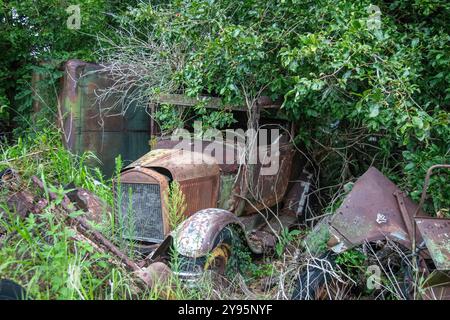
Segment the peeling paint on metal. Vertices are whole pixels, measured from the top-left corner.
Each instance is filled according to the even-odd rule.
[[[416,218],[417,227],[422,235],[431,256],[438,270],[450,270],[450,219],[434,218]]]
[[[124,115],[122,115],[121,104],[117,103],[119,98],[113,96],[102,101],[101,108],[97,100],[96,90],[107,88],[111,85],[112,80],[95,71],[99,69],[98,65],[77,60],[70,60],[65,63],[59,102],[62,108],[63,119],[58,119],[58,125],[62,123],[62,128],[65,144],[71,151],[78,154],[87,151],[91,151],[97,155],[102,165],[102,170],[105,175],[109,176],[114,172],[115,158],[120,154],[124,163],[129,163],[149,151],[150,127],[150,116],[146,111],[146,106],[140,106],[133,104]],[[103,110],[113,109],[107,113]]]
[[[351,191],[344,200],[337,212],[332,219],[331,226],[344,238],[349,241],[349,248],[363,243],[366,241],[372,242],[389,238],[394,241],[396,241],[407,247],[411,247],[411,242],[407,232],[406,226],[396,198],[394,194],[402,191],[379,171],[372,166],[368,171],[361,176],[355,183]],[[405,196],[404,204],[408,214],[412,221],[412,216],[418,206]]]
[[[215,238],[224,227],[230,224],[239,225],[242,229],[243,226],[234,214],[223,209],[211,208],[199,211],[183,222],[172,234],[176,250],[183,256],[195,258],[205,256],[212,248]]]

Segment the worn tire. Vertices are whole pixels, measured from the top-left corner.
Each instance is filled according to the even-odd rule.
[[[329,280],[329,276],[322,269],[312,265],[309,265],[297,275],[296,280],[295,286],[291,298],[293,300],[314,300],[318,299],[321,291],[324,287],[326,282]],[[329,261],[334,266],[334,259],[330,252],[328,252],[319,258],[321,259],[325,259]]]
[[[206,270],[210,270],[222,275],[225,274],[226,269],[229,258],[231,255],[233,244],[233,232],[230,227],[225,227],[216,238],[214,242],[213,247],[209,254],[206,256],[195,258],[179,255],[179,270],[180,274],[201,273]]]
[[[21,286],[15,282],[9,279],[1,279],[0,282],[0,300],[25,300],[27,299],[26,290]]]

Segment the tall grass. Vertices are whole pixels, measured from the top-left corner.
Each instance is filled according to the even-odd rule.
[[[4,189],[0,198],[0,277],[12,279],[22,284],[33,299],[120,299],[131,297],[133,292],[131,276],[106,253],[78,233],[75,228],[68,225],[65,220],[67,213],[62,212],[57,201],[50,202],[40,215],[30,214],[26,219],[22,219],[9,210],[6,204],[7,195]],[[78,187],[82,187],[95,193],[110,205],[113,201],[111,181],[104,179],[99,170],[90,168],[87,164],[99,160],[91,153],[85,153],[79,156],[74,155],[63,147],[59,132],[53,128],[48,128],[37,133],[18,139],[13,146],[0,145],[0,170],[12,167],[21,177],[16,189],[32,188],[30,177],[35,174],[42,179],[48,188],[55,192],[65,194],[65,186],[71,183]],[[111,231],[113,217],[108,217],[101,227],[102,231]],[[44,193],[41,198],[47,198]]]
[[[35,175],[43,177],[52,184],[61,185],[65,185],[72,183],[78,186],[94,192],[99,196],[110,204],[112,203],[112,194],[110,184],[102,175],[99,169],[91,169],[88,164],[100,162],[92,152],[86,152],[80,155],[75,155],[64,148],[61,139],[61,133],[54,127],[48,127],[32,135],[27,135],[18,138],[15,144],[11,146],[10,145],[0,144],[0,170],[7,168],[12,168],[16,170],[25,181],[30,181],[30,176]]]
[[[172,231],[186,218],[185,214],[186,206],[187,208],[185,196],[182,191],[180,185],[177,181],[172,181],[167,191],[164,196],[164,200],[168,211],[168,216],[169,224]]]
[[[25,219],[20,218],[3,206],[3,213],[0,218],[0,225],[5,234],[0,246],[0,274],[2,278],[10,278],[23,285],[32,299],[122,299],[131,295],[131,278],[122,267],[111,263],[111,257],[104,252],[99,250],[91,243],[80,238],[76,230],[62,221],[63,217],[58,215],[55,204],[51,203],[40,216],[31,214]]]
[[[213,297],[212,283],[206,274],[194,288],[186,286],[176,275],[169,278],[167,282],[159,284],[145,290],[137,289],[134,276],[129,272],[110,255],[86,238],[67,222],[67,212],[62,211],[59,201],[67,191],[67,185],[71,184],[92,191],[112,207],[122,210],[119,172],[123,167],[119,157],[116,161],[116,203],[114,203],[113,181],[102,176],[99,170],[87,165],[97,161],[95,154],[87,153],[77,156],[66,150],[61,143],[60,133],[54,128],[48,128],[18,139],[14,145],[0,145],[0,169],[13,168],[21,178],[15,191],[4,190],[0,194],[0,278],[9,278],[25,286],[29,297],[36,299],[180,299],[203,299]],[[7,208],[6,199],[11,193],[23,189],[29,189],[36,193],[30,179],[34,174],[44,182],[46,189],[56,193],[59,199],[50,202],[39,215],[30,214],[24,220]],[[131,242],[123,240],[125,224],[110,214],[97,228],[135,259]],[[179,219],[180,212],[184,211],[185,200],[175,187],[170,198],[175,220]],[[171,267],[177,271],[177,254],[173,254]],[[42,192],[39,196],[48,200],[49,196]]]

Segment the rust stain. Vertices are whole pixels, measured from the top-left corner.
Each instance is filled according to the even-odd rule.
[[[237,149],[233,146],[228,144],[211,141],[202,140],[200,141],[193,141],[193,143],[190,143],[190,148],[187,148],[187,144],[182,146],[188,151],[197,152],[201,151],[203,154],[205,150],[215,150],[211,152],[211,156],[216,159],[222,173],[231,174],[236,174],[239,168],[238,157],[238,153]],[[159,138],[154,149],[175,149],[179,145],[179,141],[163,138]],[[196,145],[201,145],[202,150],[195,150],[194,147]]]
[[[408,232],[407,223],[412,221],[412,217],[418,206],[406,197],[402,197],[402,207],[404,206],[404,213],[408,215],[411,220],[406,223],[405,222],[395,194],[400,194],[401,190],[392,182],[379,171],[372,166],[368,171],[361,176],[355,183],[352,190],[348,195],[332,219],[330,232],[338,240],[339,244],[334,247],[335,251],[341,252],[344,250],[363,243],[366,241],[375,241],[389,239],[400,243],[409,248],[411,247],[411,240]],[[417,235],[417,239],[420,239],[420,235]]]
[[[131,168],[144,167],[156,171],[160,168],[164,170],[170,175],[168,178],[179,183],[181,189],[185,195],[187,204],[186,215],[190,215],[201,209],[217,206],[220,172],[220,170],[214,158],[199,153],[175,149],[158,149],[150,152],[134,162],[124,170],[125,172]]]
[[[237,217],[232,213],[223,209],[209,208],[200,211],[183,222],[173,233],[174,242],[176,250],[181,254],[188,257],[198,258],[206,255],[212,248],[216,237],[222,229],[228,225],[233,224],[240,226],[242,229],[244,227]]]
[[[215,207],[217,203],[220,173],[219,168],[214,159],[197,153],[182,151],[183,150],[158,149],[150,152],[134,162],[122,171],[120,179],[120,183],[142,184],[155,184],[160,186],[160,198],[163,215],[164,234],[167,235],[170,231],[168,216],[168,210],[165,201],[165,197],[171,181],[177,181],[186,199],[186,207],[184,215],[189,216],[201,209]],[[146,212],[137,212],[136,214],[145,219]],[[147,236],[152,238],[152,234]]]
[[[101,101],[101,106],[97,99],[98,91],[112,86],[113,80],[98,73],[99,65],[78,60],[68,60],[63,67],[64,74],[61,81],[61,90],[58,98],[61,111],[57,123],[62,127],[64,142],[67,148],[77,154],[87,151],[93,151],[101,161],[103,173],[108,176],[112,174],[114,170],[115,158],[120,154],[125,162],[129,163],[148,151],[148,141],[150,137],[150,117],[146,112],[146,106],[132,105],[123,115],[122,108],[122,100],[116,96],[111,96]]]
[[[271,207],[282,201],[287,189],[289,183],[289,179],[291,174],[292,162],[295,150],[292,144],[287,143],[285,144],[280,144],[279,167],[277,173],[270,175],[260,175],[261,168],[261,164],[257,165],[256,175],[254,175],[255,180],[253,183],[254,187],[252,191],[253,195],[254,195],[253,204],[247,203],[245,207],[245,214],[253,213],[264,208]]]

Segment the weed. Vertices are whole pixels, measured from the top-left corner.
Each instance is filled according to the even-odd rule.
[[[0,220],[1,227],[6,231],[6,237],[0,248],[0,272],[3,277],[13,279],[20,283],[26,288],[28,295],[34,299],[94,299],[125,298],[129,286],[128,277],[123,269],[110,263],[111,258],[108,254],[96,250],[88,241],[76,241],[79,236],[76,230],[66,225],[63,218],[55,214],[58,205],[52,201],[40,216],[31,214],[25,219],[21,219],[5,207],[1,207],[5,213]],[[115,286],[111,296],[107,296],[108,285]],[[120,273],[120,280],[116,277]]]
[[[335,262],[339,265],[350,275],[357,276],[361,271],[365,272],[364,263],[367,259],[367,256],[361,252],[355,249],[352,249],[339,254],[336,258]]]
[[[301,234],[300,230],[291,230],[290,232],[288,228],[283,228],[280,233],[278,241],[275,247],[275,251],[278,257],[281,257],[287,245],[293,242],[296,237]]]
[[[165,194],[165,200],[168,211],[168,215],[169,223],[171,230],[174,230],[185,218],[186,203],[185,196],[181,190],[180,185],[176,180],[170,183],[169,190]]]

